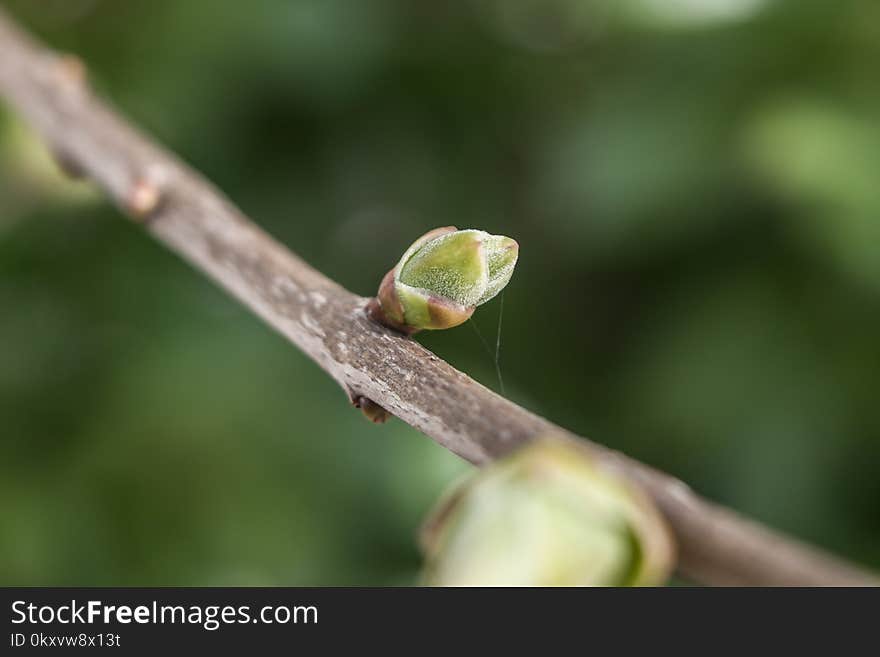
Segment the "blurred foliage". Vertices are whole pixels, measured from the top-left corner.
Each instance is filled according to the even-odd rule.
[[[4,4],[54,46],[82,54],[97,88],[143,126],[208,175],[256,220],[329,276],[366,296],[412,240],[431,227],[452,224],[511,235],[523,246],[516,276],[506,291],[502,362],[508,392],[519,402],[573,429],[673,473],[720,502],[869,565],[880,567],[880,188],[875,179],[880,162],[880,5],[874,0],[469,0],[430,3],[399,0],[187,0],[11,0]],[[324,373],[219,290],[118,216],[86,183],[64,183],[18,121],[7,113],[0,117],[0,578],[2,584],[408,584],[420,567],[414,537],[419,520],[448,481],[470,468],[397,420],[379,428],[365,422]],[[464,328],[417,338],[478,380],[494,385],[494,367],[471,328]],[[498,302],[481,309],[475,319],[488,337],[493,331]]]

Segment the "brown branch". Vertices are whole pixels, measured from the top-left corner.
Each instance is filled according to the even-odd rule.
[[[717,585],[866,585],[879,583],[872,575],[700,498],[680,481],[600,445],[579,438],[486,389],[415,342],[372,323],[363,313],[367,300],[350,293],[306,264],[250,221],[200,175],[140,133],[89,91],[79,59],[51,52],[27,36],[0,12],[0,94],[40,133],[61,161],[97,182],[122,210],[143,224],[158,239],[222,286],[316,361],[352,398],[367,397],[473,464],[484,464],[543,434],[556,433],[578,440],[594,457],[644,487],[666,517],[679,543],[679,570],[692,580]]]

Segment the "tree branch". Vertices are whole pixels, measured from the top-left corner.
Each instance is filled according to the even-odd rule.
[[[418,344],[373,323],[363,314],[367,299],[352,294],[310,267],[245,217],[204,178],[136,130],[89,91],[79,59],[50,52],[21,31],[0,10],[0,95],[33,125],[63,163],[95,181],[130,216],[143,223],[149,232],[223,287],[317,362],[352,398],[367,397],[460,456],[475,464],[484,464],[541,435],[553,432],[579,441],[596,459],[642,486],[665,515],[678,541],[680,572],[695,581],[719,585],[878,585],[875,576],[697,497],[683,482],[602,446],[577,437],[483,387]]]

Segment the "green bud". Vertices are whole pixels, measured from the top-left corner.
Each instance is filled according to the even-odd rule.
[[[421,543],[426,556],[425,584],[441,586],[630,586],[663,584],[672,568],[674,548],[663,518],[641,491],[595,462],[581,447],[563,440],[547,439],[538,441],[482,469],[442,499],[422,528]]]
[[[454,227],[443,227],[426,233],[409,247],[394,269],[388,272],[382,282],[376,299],[372,301],[368,309],[372,318],[408,334],[423,329],[438,329],[451,328],[465,322],[473,313],[476,307],[490,300],[502,290],[511,278],[518,255],[518,242],[503,236],[495,236],[480,230],[458,230]]]

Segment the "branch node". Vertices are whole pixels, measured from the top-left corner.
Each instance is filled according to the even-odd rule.
[[[58,79],[67,89],[84,88],[87,78],[87,68],[83,61],[76,55],[66,53],[58,56],[55,65],[55,72]]]
[[[361,410],[362,413],[367,419],[376,424],[383,424],[393,415],[380,405],[365,396],[350,394],[353,405]]]
[[[167,184],[169,177],[169,171],[167,167],[158,162],[154,162],[145,167],[143,173],[133,177],[133,182],[123,203],[125,209],[129,215],[141,222],[146,222],[155,215],[165,201]]]
[[[143,222],[149,219],[158,209],[162,200],[162,193],[159,185],[155,182],[145,177],[141,177],[136,179],[130,189],[124,203],[126,211],[136,219]]]

